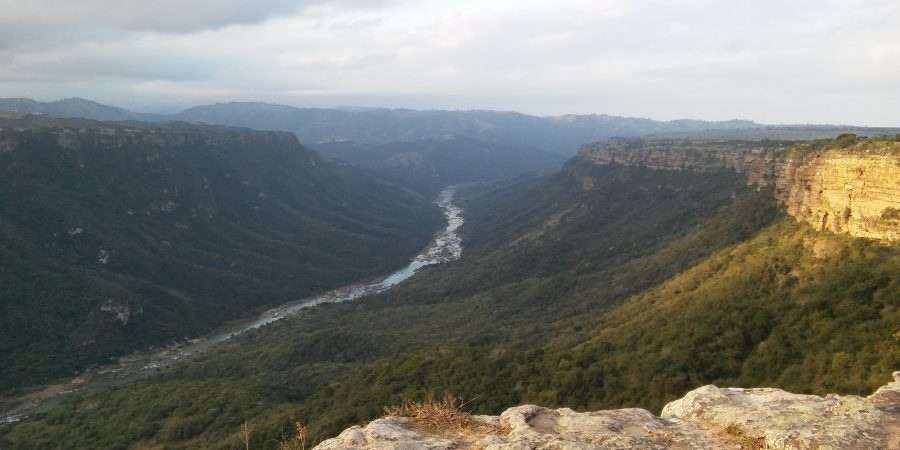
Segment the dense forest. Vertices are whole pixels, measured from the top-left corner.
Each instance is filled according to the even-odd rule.
[[[132,350],[195,336],[230,319],[250,315],[261,308],[297,299],[353,281],[386,273],[400,267],[426,244],[442,219],[430,197],[358,169],[326,161],[300,145],[292,134],[179,124],[156,126],[30,117],[0,120],[0,259],[13,262],[0,267],[0,391],[41,383]]]

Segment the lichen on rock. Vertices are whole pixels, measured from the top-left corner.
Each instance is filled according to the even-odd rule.
[[[794,394],[771,388],[742,389],[704,386],[665,406],[660,417],[636,408],[577,413],[569,408],[553,409],[530,405],[509,408],[499,416],[479,416],[479,420],[497,423],[504,432],[484,432],[466,436],[417,428],[413,419],[393,416],[378,419],[363,427],[355,426],[317,446],[315,450],[404,450],[421,449],[444,450],[468,448],[498,450],[702,449],[775,449],[794,450],[817,449],[900,449],[900,372],[895,372],[894,380],[868,397],[828,395],[824,396]]]

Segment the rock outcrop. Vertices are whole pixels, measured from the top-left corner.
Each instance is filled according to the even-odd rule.
[[[819,229],[890,242],[900,241],[900,140],[862,140],[845,146],[805,144],[790,147],[780,143],[750,142],[686,142],[664,141],[637,142],[615,141],[610,143],[585,146],[579,151],[579,161],[600,165],[639,166],[657,170],[692,171],[702,173],[727,170],[744,176],[750,186],[772,187],[775,197],[788,214]],[[593,183],[589,176],[578,179],[584,189],[590,189]]]
[[[775,196],[790,215],[820,229],[848,233],[855,236],[891,241],[900,241],[900,142],[886,143],[868,141],[846,150],[831,148],[818,151],[804,151],[800,149],[789,151],[781,161],[775,181]]]
[[[777,143],[731,141],[715,142],[665,141],[612,141],[606,144],[595,144],[584,146],[578,152],[578,158],[600,165],[610,165],[639,166],[657,170],[686,170],[704,173],[722,170],[731,170],[741,174],[745,174],[751,183],[766,184],[774,177],[787,146]]]
[[[508,450],[675,449],[900,449],[900,372],[895,372],[894,381],[867,397],[828,395],[824,397],[789,393],[778,389],[763,388],[753,389],[701,387],[666,405],[659,418],[644,409],[625,409],[578,413],[568,408],[552,409],[529,405],[510,408],[498,416],[473,416],[473,420],[488,422],[499,426],[486,428],[502,431],[462,433],[421,430],[412,418],[387,417],[376,420],[363,427],[355,426],[317,446],[316,450],[358,449],[399,450],[423,449],[442,450],[461,449]]]

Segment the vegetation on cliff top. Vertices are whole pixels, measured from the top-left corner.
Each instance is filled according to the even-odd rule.
[[[900,134],[893,136],[867,137],[849,133],[845,133],[833,139],[819,139],[795,144],[790,151],[802,154],[810,152],[819,152],[833,150],[838,150],[842,152],[863,153],[873,153],[889,155],[900,155]]]

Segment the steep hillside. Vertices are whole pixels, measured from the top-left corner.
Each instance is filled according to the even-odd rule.
[[[527,173],[552,172],[558,169],[564,161],[563,157],[557,154],[524,147],[517,148],[463,137],[392,143],[376,145],[364,145],[353,142],[334,142],[318,144],[315,149],[325,155],[378,171],[377,172],[433,189],[449,185],[513,177]]]
[[[128,351],[196,335],[226,320],[249,314],[264,306],[297,299],[346,282],[392,271],[425,245],[440,220],[429,199],[352,168],[328,163],[300,145],[292,134],[178,124],[157,126],[29,117],[0,121],[0,259],[7,262],[0,271],[0,389],[37,383]]]
[[[723,250],[655,288],[634,297],[592,321],[592,330],[579,343],[551,349],[545,367],[555,367],[567,360],[599,376],[587,395],[564,394],[563,403],[575,402],[577,406],[638,404],[655,409],[688,389],[707,383],[742,386],[778,386],[797,392],[835,392],[863,394],[880,385],[887,376],[900,365],[900,347],[895,335],[900,318],[900,280],[895,275],[900,267],[900,248],[818,232],[785,218],[747,241]],[[566,392],[568,384],[554,381],[551,389]]]
[[[471,188],[466,192],[466,251],[460,261],[425,271],[399,288],[354,304],[330,305],[231,342],[218,351],[152,379],[122,389],[77,395],[42,415],[0,432],[10,449],[64,442],[73,448],[106,447],[233,448],[241,445],[241,422],[252,416],[252,447],[275,448],[297,421],[309,424],[309,442],[338,435],[345,428],[383,415],[383,407],[450,392],[472,401],[466,406],[476,413],[498,414],[511,406],[529,403],[591,410],[638,406],[658,413],[665,404],[702,385],[779,387],[802,393],[870,394],[900,368],[900,277],[900,247],[895,243],[824,231],[786,214],[780,205],[772,169],[756,164],[734,165],[749,143],[717,143],[725,153],[692,150],[679,160],[676,153],[611,162],[582,154],[554,176]],[[777,144],[773,149],[746,154],[791,153]],[[817,143],[822,148],[839,148],[847,142]]]

